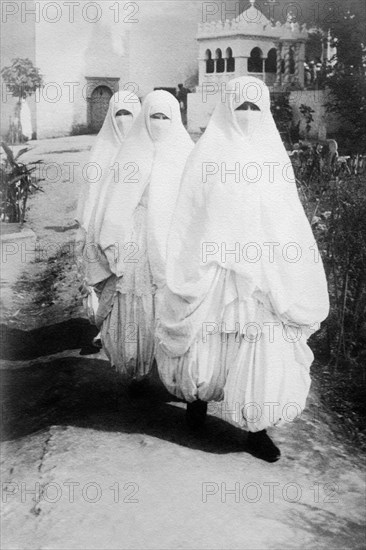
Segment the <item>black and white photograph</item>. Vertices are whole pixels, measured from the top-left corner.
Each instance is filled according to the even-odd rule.
[[[366,550],[366,0],[1,0],[1,143],[0,147],[1,319],[1,527],[1,550]]]

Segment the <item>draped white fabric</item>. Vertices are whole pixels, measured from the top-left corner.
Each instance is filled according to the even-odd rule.
[[[220,96],[215,110],[207,128],[187,162],[168,240],[167,285],[159,298],[159,320],[157,326],[157,335],[163,350],[173,357],[184,354],[200,332],[203,323],[208,320],[218,320],[230,302],[250,300],[256,293],[269,303],[271,311],[286,324],[313,326],[327,316],[329,307],[327,285],[321,259],[309,224],[298,196],[293,170],[270,111],[269,89],[259,80],[252,77],[242,77],[231,81]],[[236,275],[233,289],[225,294],[225,302],[219,306],[213,293],[220,275],[221,268],[232,271]],[[254,103],[261,110],[248,113],[247,122],[234,110],[244,102]]]
[[[160,377],[166,388],[174,395],[189,402],[199,399],[203,401],[218,401],[215,409],[221,418],[241,428],[254,432],[273,426],[280,426],[292,421],[299,416],[304,408],[311,383],[309,369],[314,357],[306,342],[307,336],[304,331],[297,331],[283,324],[279,318],[260,300],[255,298],[240,302],[236,301],[234,310],[229,306],[225,311],[221,322],[215,322],[216,318],[214,306],[218,312],[225,301],[225,294],[235,288],[235,273],[219,268],[219,275],[217,284],[211,293],[212,311],[207,318],[210,322],[204,323],[199,334],[195,339],[186,353],[178,357],[169,356],[158,341],[155,352]],[[235,325],[239,325],[241,330],[235,331]]]
[[[126,267],[124,261],[128,252],[131,248],[131,237],[133,230],[133,218],[134,212],[145,190],[149,184],[148,217],[148,250],[149,260],[155,284],[161,286],[165,281],[165,268],[167,236],[179,189],[181,175],[187,158],[193,147],[193,143],[182,123],[178,101],[166,91],[154,91],[147,95],[143,103],[142,111],[127,138],[117,153],[116,160],[123,159],[119,164],[118,178],[110,174],[104,198],[99,203],[95,215],[95,239],[107,257],[111,271],[119,277],[123,275]],[[153,120],[149,117],[157,113],[165,115],[170,120]]]
[[[270,112],[269,92],[265,85],[255,78],[243,77],[230,82],[222,94],[206,131],[188,160],[182,181],[168,240],[167,269],[167,284],[157,292],[156,353],[159,374],[164,384],[171,393],[189,402],[198,399],[205,401],[219,401],[223,419],[254,432],[291,421],[299,415],[304,408],[310,385],[309,369],[314,357],[307,343],[308,336],[315,331],[328,312],[328,296],[325,275],[312,232],[298,197],[292,168]],[[243,110],[253,103],[259,110]]]
[[[181,175],[187,158],[193,147],[193,143],[182,124],[178,103],[171,94],[161,91],[155,91],[148,95],[143,102],[142,111],[128,137],[118,152],[116,160],[121,159],[117,178],[110,177],[103,197],[94,213],[90,229],[106,260],[106,269],[115,275],[109,278],[102,291],[98,313],[98,326],[100,326],[103,345],[112,363],[119,372],[129,378],[141,379],[152,371],[155,354],[154,330],[155,326],[155,289],[165,283],[166,247],[168,232],[178,192]],[[132,328],[133,334],[127,331]]]
[[[131,127],[141,110],[141,105],[137,96],[129,90],[122,90],[117,92],[111,97],[106,117],[102,127],[97,137],[88,160],[88,170],[83,172],[90,175],[89,180],[83,183],[78,205],[76,218],[80,226],[87,232],[94,206],[97,202],[107,176],[113,164],[114,159],[118,150],[125,139]],[[131,113],[131,115],[116,117],[117,112],[123,109]]]

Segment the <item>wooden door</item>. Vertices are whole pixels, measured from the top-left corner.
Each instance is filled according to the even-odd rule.
[[[109,87],[105,86],[98,86],[93,92],[91,96],[91,129],[95,132],[99,132],[102,126],[107,113],[110,100],[113,94]]]

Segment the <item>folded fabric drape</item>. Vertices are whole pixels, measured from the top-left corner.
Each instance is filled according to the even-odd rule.
[[[214,288],[220,267],[235,273],[239,300],[249,299],[257,291],[266,296],[274,313],[289,323],[301,325],[313,325],[320,322],[327,316],[329,307],[327,285],[321,258],[308,221],[298,196],[293,170],[270,111],[270,98],[268,89],[262,81],[252,77],[243,77],[231,80],[220,97],[207,129],[187,162],[168,240],[167,286],[159,300],[164,318],[157,328],[157,335],[167,353],[175,357],[186,352],[212,308],[210,291]],[[243,134],[234,110],[245,101],[253,103],[261,110],[253,112],[256,122],[250,134]],[[226,294],[226,300],[235,300],[237,296]]]

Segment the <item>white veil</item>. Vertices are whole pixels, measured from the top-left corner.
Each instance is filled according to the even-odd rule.
[[[148,251],[154,282],[159,285],[165,283],[165,267],[167,235],[179,189],[180,180],[186,160],[193,147],[193,143],[182,123],[178,101],[169,93],[161,90],[149,93],[144,100],[142,110],[127,138],[118,151],[116,159],[124,159],[120,164],[118,177],[110,176],[106,188],[105,199],[99,203],[95,216],[95,241],[101,248],[108,260],[110,270],[118,276],[122,276],[125,268],[123,259],[126,254],[124,252],[131,242],[131,236],[133,229],[133,213],[149,183],[148,230]],[[152,139],[150,124],[150,114],[159,112],[170,118],[170,128],[166,139],[160,142]]]
[[[90,154],[88,161],[90,173],[94,172],[91,180],[84,182],[81,191],[77,209],[77,215],[76,219],[81,227],[87,231],[92,214],[93,209],[97,201],[105,179],[112,164],[111,162],[114,158],[119,148],[128,135],[123,133],[117,123],[116,114],[119,110],[124,109],[132,113],[134,122],[141,110],[141,105],[137,96],[129,90],[122,90],[117,92],[111,97],[106,117]],[[92,164],[95,164],[95,170],[93,169]]]

